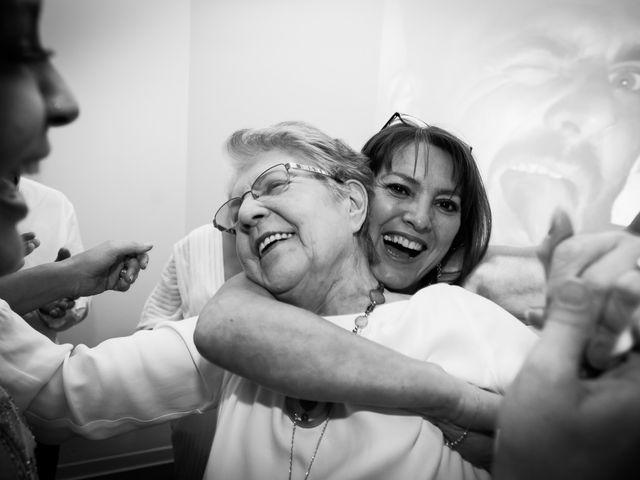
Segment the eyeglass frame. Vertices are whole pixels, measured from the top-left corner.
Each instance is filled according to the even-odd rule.
[[[247,194],[251,194],[252,198],[256,199],[260,198],[260,195],[253,194],[254,186],[258,180],[271,170],[277,167],[283,166],[285,168],[288,178],[288,183],[290,183],[291,177],[290,170],[294,169],[322,175],[337,181],[335,177],[328,172],[318,167],[291,162],[275,164],[269,167],[257,176],[252,183],[251,188],[239,196],[233,197],[224,202],[216,211],[213,218],[213,226],[220,231],[236,235],[236,230],[237,220],[233,227],[227,228],[217,222],[216,219],[221,210],[226,207],[232,202],[240,200],[239,206],[241,206],[244,199]]]
[[[395,112],[387,121],[380,130],[383,130],[395,124],[396,124],[396,120],[400,123],[408,126],[420,128],[430,128],[430,125],[425,122],[417,117],[411,115],[405,114],[399,112]]]
[[[394,112],[380,130],[381,131],[387,128],[399,123],[403,125],[421,129],[428,129],[433,127],[427,123],[419,118],[411,115],[405,114],[398,112]],[[465,146],[469,149],[469,153],[472,153],[473,147],[460,139],[456,136],[454,136],[461,144]]]

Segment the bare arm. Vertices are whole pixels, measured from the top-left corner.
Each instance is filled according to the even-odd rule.
[[[50,263],[18,271],[0,278],[0,297],[10,305],[14,311],[22,315],[63,297],[73,298],[101,293],[106,290],[126,291],[135,280],[141,268],[145,268],[148,261],[146,253],[152,246],[131,242],[106,242],[98,246],[62,261]]]
[[[351,334],[312,313],[277,301],[267,292],[240,274],[229,281],[219,290],[200,315],[195,336],[196,345],[202,355],[226,369],[287,395],[321,401],[346,402],[365,405],[418,410],[427,416],[450,420],[458,424],[488,430],[493,427],[499,396],[482,390],[447,374],[439,366],[408,357],[364,338]]]

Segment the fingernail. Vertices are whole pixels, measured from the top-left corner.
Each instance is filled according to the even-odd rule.
[[[545,311],[545,307],[531,307],[524,311],[524,321],[526,325],[532,326],[537,328],[541,328],[544,323]]]
[[[559,287],[555,298],[559,302],[567,306],[582,307],[589,305],[591,297],[591,291],[582,281],[576,278],[568,279],[568,280]]]

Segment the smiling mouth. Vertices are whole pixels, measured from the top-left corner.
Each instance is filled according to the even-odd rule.
[[[408,258],[413,259],[428,248],[425,245],[413,240],[411,240],[399,234],[384,234],[382,237],[387,253],[396,258]]]
[[[261,259],[268,251],[272,249],[274,245],[280,241],[288,239],[295,235],[292,233],[275,233],[267,236],[260,241],[258,245],[258,254]]]

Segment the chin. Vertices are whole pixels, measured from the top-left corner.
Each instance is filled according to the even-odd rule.
[[[398,271],[398,269],[388,268],[380,264],[373,267],[373,271],[376,278],[384,284],[387,289],[401,293],[411,289],[416,282],[409,282],[407,272]]]
[[[9,252],[5,245],[0,248],[0,275],[5,275],[14,272],[18,270],[23,266],[24,262],[24,258],[22,254],[22,250],[21,245],[17,252],[14,250],[10,251]]]
[[[0,236],[0,275],[5,275],[13,272],[21,268],[24,262],[24,254],[22,241],[16,230],[13,228],[11,232],[3,232]]]

